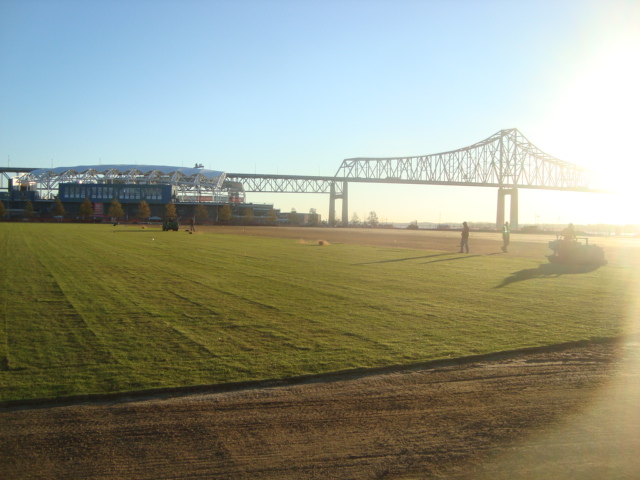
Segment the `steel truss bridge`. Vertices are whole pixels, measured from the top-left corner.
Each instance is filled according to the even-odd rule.
[[[594,173],[580,166],[560,160],[543,152],[528,140],[516,129],[504,129],[484,140],[467,147],[447,152],[419,156],[378,158],[353,158],[344,160],[334,176],[308,176],[229,173],[216,172],[217,182],[223,179],[230,185],[237,185],[234,190],[247,192],[276,193],[305,193],[330,194],[329,225],[335,225],[336,200],[342,200],[342,224],[348,226],[348,183],[371,183],[492,187],[498,189],[496,225],[500,227],[505,221],[505,196],[510,196],[510,222],[513,229],[518,227],[518,190],[523,188],[583,192],[605,192],[593,186],[596,179]],[[35,170],[30,168],[0,168],[0,172],[8,179],[7,173],[29,172]]]
[[[342,224],[348,225],[348,183],[378,183],[493,187],[498,189],[498,200],[496,226],[502,226],[505,218],[505,198],[508,194],[511,200],[510,221],[513,229],[518,227],[518,188],[587,192],[603,192],[593,187],[596,175],[585,168],[560,160],[545,153],[529,141],[516,129],[506,129],[470,146],[456,150],[435,154],[407,157],[371,158],[360,158],[344,159],[334,177],[244,174],[228,173],[226,179],[242,183],[246,192],[299,193],[328,193],[330,197],[329,222],[332,226],[335,222],[335,200],[342,200]]]

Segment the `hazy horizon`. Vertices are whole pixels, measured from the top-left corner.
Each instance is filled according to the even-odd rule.
[[[596,171],[618,194],[590,194],[519,189],[520,223],[640,223],[635,188],[640,162],[636,147],[640,85],[640,3],[621,0],[560,0],[556,2],[487,0],[446,1],[442,0],[306,1],[275,0],[205,1],[189,0],[143,1],[5,0],[0,3],[0,67],[4,73],[0,99],[0,163],[14,167],[44,167],[106,164],[204,165],[208,169],[246,173],[334,176],[344,158],[413,156],[439,153],[467,147],[503,129],[518,128],[533,144],[553,157]],[[496,218],[497,188],[349,184],[349,215],[376,212],[379,218],[403,222],[439,218],[469,220]],[[282,211],[315,209],[327,219],[329,195],[247,193],[247,202],[272,203]]]

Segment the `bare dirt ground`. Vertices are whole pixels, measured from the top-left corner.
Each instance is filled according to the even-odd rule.
[[[640,373],[640,343],[635,337],[613,341],[577,344],[384,371],[342,374],[277,383],[144,395],[0,407],[0,479],[171,479],[186,478],[237,479],[611,479],[634,479],[640,477]],[[459,232],[410,232],[334,229],[216,228],[216,232],[287,236],[297,241],[338,243],[342,242],[457,251]],[[509,255],[545,259],[548,238],[513,236]],[[609,262],[639,264],[637,242],[603,239]],[[498,234],[472,234],[470,255],[496,253],[502,243]]]

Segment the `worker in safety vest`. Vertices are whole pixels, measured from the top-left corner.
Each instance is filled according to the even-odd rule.
[[[510,242],[510,238],[509,223],[505,222],[502,229],[502,234],[503,242],[502,251],[506,253],[507,253],[507,248]]]

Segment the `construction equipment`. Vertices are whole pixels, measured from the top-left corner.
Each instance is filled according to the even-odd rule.
[[[179,225],[177,221],[178,220],[168,220],[163,223],[162,230],[165,231],[173,230],[174,231],[178,231],[179,229]]]
[[[567,265],[606,265],[607,261],[602,248],[595,244],[589,244],[589,239],[585,237],[578,237],[563,239],[558,235],[555,240],[549,242],[549,247],[554,253],[546,257],[551,263]]]

